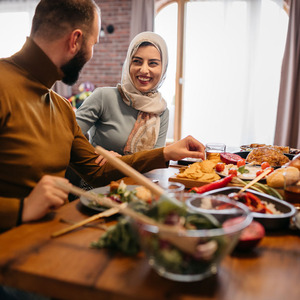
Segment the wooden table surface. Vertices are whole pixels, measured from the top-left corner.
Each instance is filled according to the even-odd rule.
[[[181,283],[162,278],[153,271],[142,253],[135,257],[130,257],[104,249],[100,250],[90,248],[90,243],[98,239],[103,231],[93,228],[81,228],[71,233],[55,238],[50,237],[52,233],[68,225],[58,221],[62,218],[77,221],[84,219],[94,213],[77,200],[48,215],[44,220],[37,222],[20,226],[0,235],[0,283],[25,290],[60,299],[80,300],[87,299],[103,299],[158,300],[162,299],[187,300],[199,299],[244,300],[250,299],[260,300],[277,299],[300,300],[300,231],[294,231],[287,229],[273,232],[269,232],[254,251],[247,253],[234,253],[224,259],[216,275],[201,281],[190,283]],[[158,179],[160,184],[166,184],[170,176],[179,169],[171,168],[152,171],[146,174],[149,178]]]

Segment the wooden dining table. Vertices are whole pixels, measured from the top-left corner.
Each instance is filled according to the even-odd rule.
[[[251,251],[245,252],[234,251],[223,260],[219,267],[217,274],[203,280],[189,283],[173,281],[162,277],[156,273],[148,263],[144,253],[140,252],[137,256],[130,256],[108,249],[95,249],[90,246],[93,241],[97,241],[105,231],[95,227],[82,227],[59,237],[52,238],[51,234],[68,226],[60,219],[71,220],[77,222],[85,219],[97,212],[83,205],[79,198],[50,213],[42,220],[21,225],[0,235],[0,284],[50,297],[56,299],[83,300],[87,299],[158,300],[164,299],[181,300],[207,299],[230,300],[274,300],[279,299],[300,300],[300,230],[293,230],[288,227],[273,231],[268,231],[257,247]],[[158,184],[166,185],[170,176],[178,172],[178,167],[169,166],[169,168],[154,170],[145,174],[149,179],[158,180]],[[117,216],[113,216],[104,221],[107,226],[116,222]],[[127,185],[136,183],[129,178],[124,178]]]

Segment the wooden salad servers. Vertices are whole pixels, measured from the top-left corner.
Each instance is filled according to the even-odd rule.
[[[119,204],[106,197],[100,197],[94,193],[85,191],[70,184],[66,184],[58,182],[57,183],[60,187],[66,191],[81,196],[85,197],[90,200],[95,200],[106,206],[111,207],[111,208],[107,210],[105,215],[101,213],[82,221],[68,227],[52,234],[52,237],[57,237],[68,232],[97,219],[100,217],[111,215],[119,212],[132,218],[142,223],[156,226],[159,229],[160,235],[163,239],[167,240],[175,246],[185,252],[191,254],[199,253],[199,249],[205,255],[206,252],[212,250],[204,248],[202,250],[197,248],[198,244],[198,239],[183,238],[179,239],[177,237],[178,232],[181,231],[184,235],[185,228],[175,225],[175,226],[159,223],[147,216],[130,209],[127,205],[127,203]],[[146,177],[118,158],[114,156],[108,151],[98,146],[95,148],[96,152],[104,157],[114,166],[126,175],[134,179],[135,181],[149,189],[152,193],[160,197],[160,199],[176,202],[178,205],[182,205],[182,203],[171,197],[159,186],[154,183]]]

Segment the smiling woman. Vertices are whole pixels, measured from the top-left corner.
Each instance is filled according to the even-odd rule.
[[[85,135],[89,131],[90,141],[94,146],[99,145],[108,150],[113,151],[121,155],[133,153],[143,150],[161,147],[165,145],[166,137],[168,126],[168,117],[169,113],[166,102],[158,90],[165,78],[168,64],[168,56],[167,47],[164,40],[157,34],[152,32],[142,32],[131,41],[123,67],[121,83],[115,87],[97,88],[84,102],[76,112],[76,116],[78,123]]]

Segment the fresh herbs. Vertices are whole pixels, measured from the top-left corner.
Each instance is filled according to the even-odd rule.
[[[242,167],[241,165],[238,169],[238,172],[242,174],[249,173],[249,171],[244,164]]]

